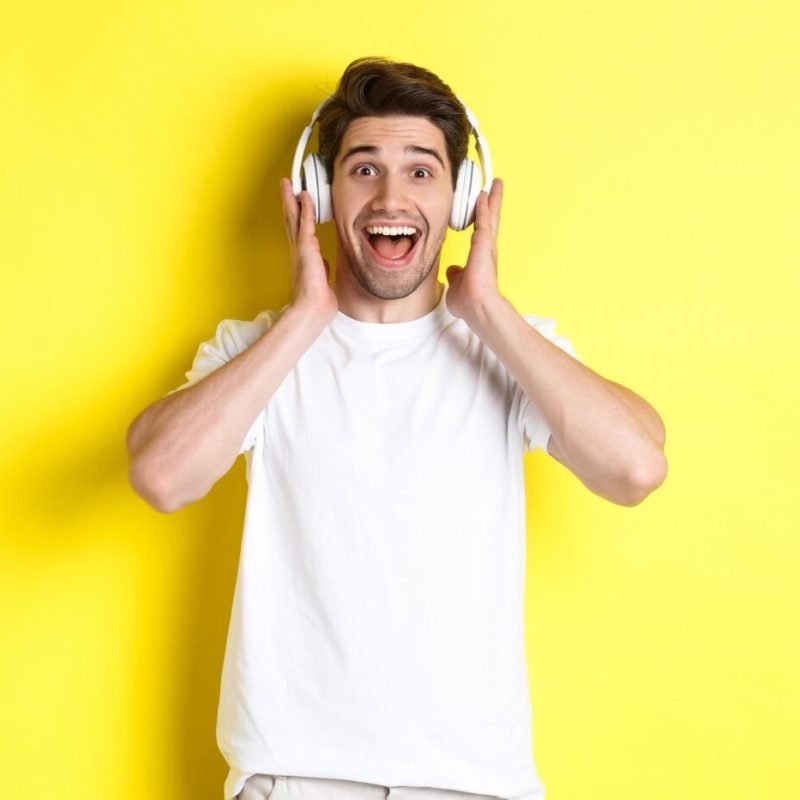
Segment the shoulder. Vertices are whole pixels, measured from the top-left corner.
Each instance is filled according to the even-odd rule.
[[[521,314],[524,320],[540,334],[576,359],[580,360],[570,339],[560,334],[557,330],[557,322],[554,318],[529,314]]]
[[[556,320],[553,318],[531,314],[522,313],[521,315],[526,322],[544,335],[548,335],[548,338],[553,335],[554,335],[556,327]]]
[[[249,347],[255,342],[269,329],[288,307],[288,303],[279,310],[262,310],[252,320],[224,319],[219,322],[216,329],[214,338],[209,341],[221,349],[231,354],[235,354]]]

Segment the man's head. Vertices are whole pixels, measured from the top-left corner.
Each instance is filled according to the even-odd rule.
[[[335,93],[319,113],[319,153],[329,177],[339,250],[337,266],[344,271],[347,282],[374,297],[387,300],[403,298],[413,293],[421,284],[436,284],[439,257],[450,219],[458,167],[466,156],[470,125],[462,105],[449,88],[437,77],[421,67],[372,58],[355,60],[346,70]],[[391,238],[386,229],[401,227]]]
[[[470,131],[470,124],[463,107],[448,85],[432,72],[416,65],[372,57],[358,59],[349,64],[339,81],[337,89],[321,110],[317,121],[319,142],[318,151],[326,169],[329,182],[333,182],[335,171],[335,160],[339,152],[344,134],[351,122],[360,117],[375,117],[397,115],[425,117],[442,130],[451,166],[452,185],[455,190],[458,167],[467,154]]]

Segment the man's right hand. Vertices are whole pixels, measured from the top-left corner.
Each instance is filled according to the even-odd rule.
[[[305,190],[300,192],[299,199],[294,196],[291,179],[281,178],[281,186],[284,220],[291,253],[293,299],[292,305],[320,315],[327,323],[335,317],[338,310],[338,300],[335,293],[329,284],[330,266],[327,260],[322,257],[319,241],[316,235],[313,202],[309,193]]]

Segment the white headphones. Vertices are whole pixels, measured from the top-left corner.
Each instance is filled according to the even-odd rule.
[[[479,131],[477,120],[467,106],[459,99],[471,125],[471,131],[474,135],[484,178],[484,185],[481,189],[479,168],[474,162],[466,158],[461,162],[458,172],[450,223],[450,227],[455,230],[463,230],[473,222],[477,200],[481,190],[490,191],[492,180],[491,159],[488,144]],[[318,153],[311,153],[302,163],[302,179],[301,174],[301,160],[314,125],[322,108],[330,98],[326,98],[314,112],[309,124],[302,133],[295,152],[292,168],[293,191],[296,198],[304,188],[308,191],[314,203],[316,224],[322,224],[333,219],[330,183],[326,170]]]

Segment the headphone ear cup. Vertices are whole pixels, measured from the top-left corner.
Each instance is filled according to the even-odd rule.
[[[455,230],[462,230],[466,228],[473,222],[477,200],[481,190],[480,181],[480,171],[478,167],[472,160],[464,159],[461,164],[458,172],[450,223],[450,227]]]
[[[322,224],[332,220],[332,203],[330,187],[326,170],[319,155],[313,152],[307,156],[303,163],[303,182],[313,201],[314,205],[316,224]]]

